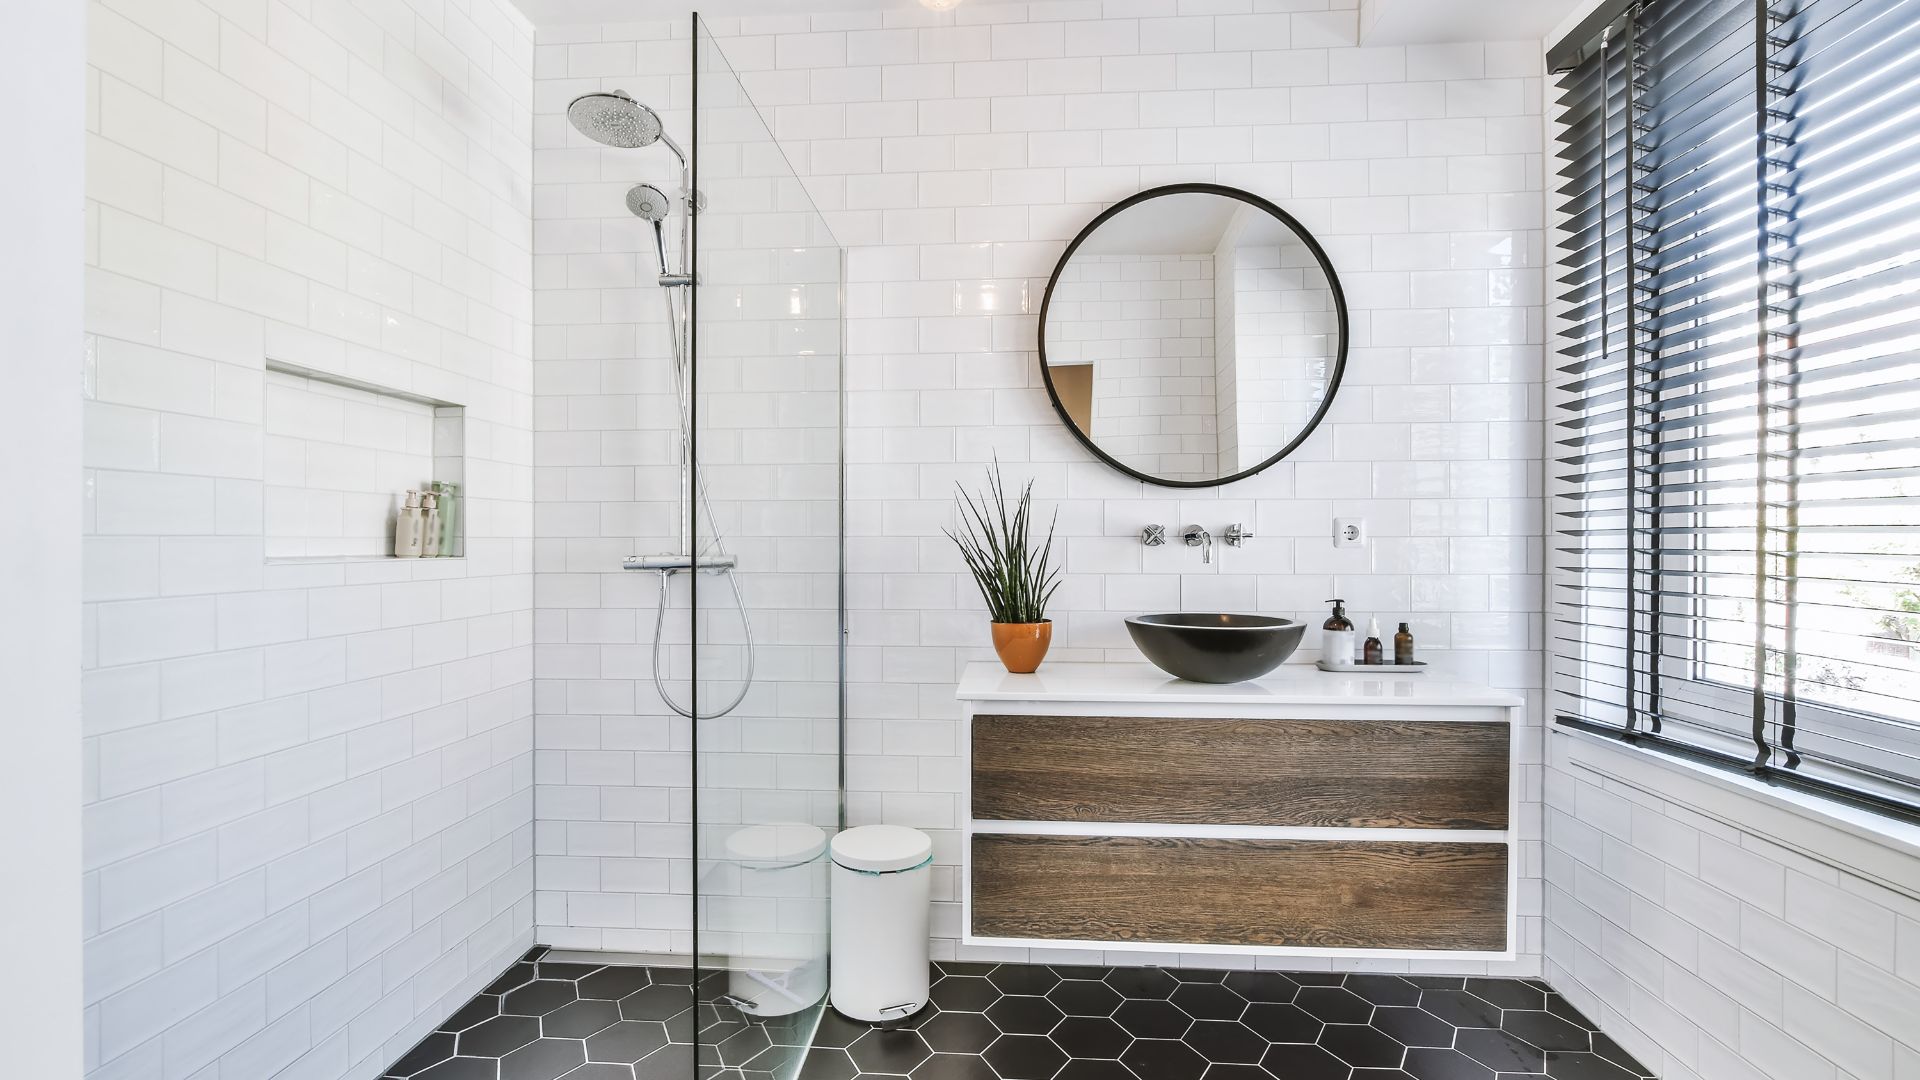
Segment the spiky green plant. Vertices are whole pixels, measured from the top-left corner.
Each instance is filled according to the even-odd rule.
[[[1036,550],[1032,527],[1032,481],[1028,482],[1010,512],[998,462],[988,470],[989,490],[977,498],[956,483],[960,530],[943,530],[955,542],[973,575],[994,623],[1034,623],[1046,621],[1045,609],[1058,584],[1059,570],[1050,565],[1056,513],[1043,543]]]

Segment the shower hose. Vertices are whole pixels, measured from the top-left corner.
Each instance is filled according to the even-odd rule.
[[[692,710],[677,703],[666,686],[661,657],[665,616],[669,603],[669,581],[677,570],[663,569],[658,571],[659,588],[653,639],[652,665],[654,686],[662,699],[676,714],[691,719],[714,719],[729,714],[743,702],[753,683],[756,652],[751,624],[738,580],[730,567],[718,571],[730,584],[736,609],[740,612],[746,654],[746,664],[739,690],[725,707],[696,718]],[[693,568],[688,573],[698,573]]]

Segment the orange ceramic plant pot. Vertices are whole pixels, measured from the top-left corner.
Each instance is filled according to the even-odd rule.
[[[1046,620],[1036,623],[991,623],[993,645],[997,653],[1009,673],[1032,673],[1039,667],[1049,648],[1051,639],[1051,620]]]

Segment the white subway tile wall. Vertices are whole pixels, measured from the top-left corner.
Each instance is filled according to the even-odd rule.
[[[1555,736],[1546,789],[1546,980],[1667,1080],[1903,1080],[1920,1074],[1920,898],[1817,852],[1792,849],[1721,814],[1710,816],[1687,805],[1703,782],[1675,779],[1667,799],[1593,769],[1587,752],[1578,766],[1566,758],[1570,737]]]
[[[371,1078],[532,940],[532,536],[531,26],[504,0],[404,5],[375,0],[103,0],[90,4],[86,426],[86,1009],[89,1076],[101,1080]],[[269,562],[267,521],[290,446],[266,435],[282,419],[266,373],[267,358],[464,405],[471,538],[464,562]],[[335,409],[339,442],[391,449],[393,461],[302,460],[302,483],[364,493],[415,486],[431,468],[431,416],[353,418]],[[374,532],[337,518],[326,532],[368,540]]]
[[[934,953],[962,956],[956,884],[962,759],[953,686],[964,663],[989,659],[984,612],[949,541],[954,482],[977,487],[994,459],[1058,516],[1066,579],[1055,601],[1055,659],[1136,659],[1121,619],[1149,608],[1255,610],[1321,622],[1331,595],[1388,626],[1406,619],[1435,669],[1537,694],[1541,665],[1542,84],[1539,42],[1357,49],[1353,0],[1298,0],[1258,14],[1250,3],[1183,5],[1166,0],[969,4],[946,16],[914,9],[715,20],[713,30],[848,254],[848,819],[918,826],[936,838]],[[652,584],[601,572],[625,554],[670,546],[676,517],[667,343],[644,230],[619,205],[633,180],[672,185],[669,155],[604,151],[568,129],[562,110],[576,93],[618,86],[659,108],[676,137],[688,134],[688,25],[662,22],[541,29],[535,51],[536,423],[540,454],[538,730],[542,769],[606,767],[594,780],[540,787],[541,941],[577,947],[684,949],[691,881],[686,724],[666,721],[646,674]],[[1036,365],[1036,316],[1045,282],[1067,241],[1102,208],[1147,186],[1203,180],[1247,188],[1292,212],[1327,246],[1353,309],[1353,339],[1345,385],[1324,426],[1287,462],[1228,488],[1187,490],[1145,486],[1092,459],[1056,421]],[[1531,725],[1522,734],[1520,959],[1466,967],[1527,975],[1540,971],[1540,737]],[[1141,548],[1142,525],[1248,525],[1259,539],[1204,564],[1186,547]],[[1334,549],[1334,517],[1366,518],[1371,546]],[[1221,964],[1222,958],[1133,954],[1110,961]],[[997,956],[1055,959],[1045,950],[996,950]]]

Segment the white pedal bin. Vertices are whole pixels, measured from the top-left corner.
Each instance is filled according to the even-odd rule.
[[[810,824],[793,823],[747,826],[730,833],[724,842],[725,858],[738,868],[739,897],[739,913],[758,913],[760,919],[722,918],[719,902],[709,912],[716,923],[737,934],[735,965],[729,975],[731,994],[740,1002],[740,1010],[758,1018],[791,1015],[816,1004],[827,994],[826,899],[827,894],[826,831]]]
[[[896,1021],[912,1015],[926,1005],[929,993],[929,932],[932,843],[926,833],[900,826],[876,825],[844,830],[831,841],[831,1006],[849,1018],[870,1022]]]

